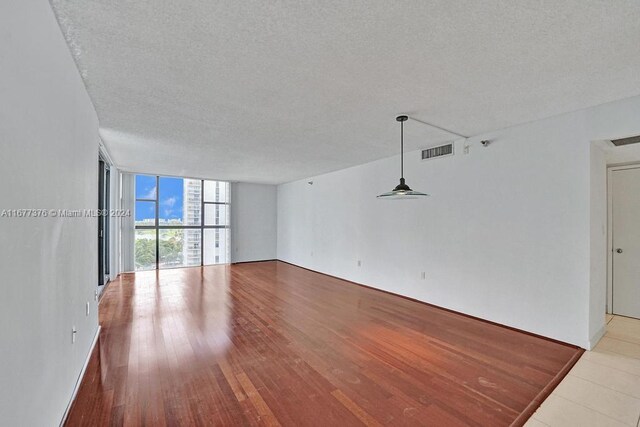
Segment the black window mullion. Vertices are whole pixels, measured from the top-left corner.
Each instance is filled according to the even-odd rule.
[[[155,207],[155,216],[156,238],[156,270],[159,270],[159,189],[159,177],[160,176],[156,175],[156,184]]]
[[[204,184],[204,180],[201,180],[201,222],[200,227],[201,227],[200,231],[201,237],[200,247],[201,251],[201,268],[204,264],[204,210],[205,204],[204,200],[205,200],[204,194],[205,188]]]

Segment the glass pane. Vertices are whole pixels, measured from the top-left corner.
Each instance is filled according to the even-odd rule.
[[[200,226],[201,224],[202,207],[201,202],[202,191],[201,180],[188,179],[184,179],[184,186],[183,218],[183,223],[186,225],[196,225]],[[198,260],[198,265],[201,263]]]
[[[208,181],[204,180],[204,202],[220,202],[229,203],[229,183],[220,181]]]
[[[156,177],[147,175],[136,175],[135,180],[135,191],[136,199],[156,199]]]
[[[159,177],[159,225],[201,225],[201,181],[198,180],[168,177]]]
[[[193,266],[199,266],[201,263],[201,235],[199,229],[163,229],[159,231],[159,268],[167,268]]]
[[[201,258],[201,251],[202,247],[201,242],[201,229],[188,229],[184,231],[183,256],[183,266],[200,266],[202,261]]]
[[[205,225],[209,226],[216,225],[221,225],[225,226],[229,225],[229,205],[221,204],[205,204]]]
[[[229,229],[204,229],[204,265],[225,263],[229,263],[229,238],[230,236]]]
[[[146,201],[135,201],[135,225],[155,226],[155,210],[156,202]]]
[[[135,230],[135,265],[136,271],[155,269],[156,257],[156,234],[155,230]]]

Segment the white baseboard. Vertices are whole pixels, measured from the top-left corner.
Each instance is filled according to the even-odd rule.
[[[59,426],[63,426],[69,414],[69,412],[78,392],[80,386],[89,362],[94,349],[99,337],[101,328],[99,324],[89,350],[85,361],[79,376],[77,380],[71,397]]]
[[[604,335],[606,331],[606,324],[602,326],[600,330],[595,333],[590,339],[589,342],[589,346],[588,350],[592,350],[597,345],[600,340]]]

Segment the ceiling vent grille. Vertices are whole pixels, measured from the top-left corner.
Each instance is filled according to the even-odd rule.
[[[610,141],[616,146],[620,146],[638,143],[640,143],[640,135],[619,139],[614,140]]]
[[[422,160],[426,160],[431,159],[438,157],[448,156],[453,155],[453,143],[446,144],[422,150]]]

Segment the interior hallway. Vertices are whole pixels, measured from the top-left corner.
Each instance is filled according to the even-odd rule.
[[[107,288],[100,305],[101,335],[66,424],[125,425],[420,425],[521,425],[579,357],[581,349],[447,311],[280,262],[275,261],[123,274]]]

